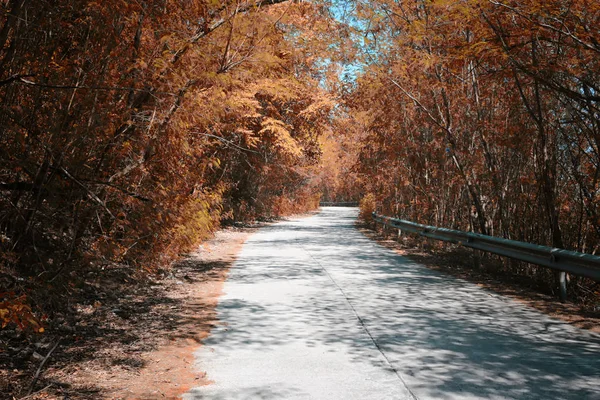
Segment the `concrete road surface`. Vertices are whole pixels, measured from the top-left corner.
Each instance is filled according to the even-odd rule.
[[[328,207],[313,217],[285,221],[262,229],[249,239],[232,269],[217,310],[219,322],[196,355],[198,369],[206,372],[212,384],[191,389],[184,399],[392,399],[600,399],[600,337],[559,322],[509,299],[492,293],[467,282],[430,270],[372,242],[353,228],[357,209]]]

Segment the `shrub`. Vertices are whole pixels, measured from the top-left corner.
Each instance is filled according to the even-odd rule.
[[[360,209],[359,214],[359,218],[366,223],[369,224],[373,223],[372,213],[375,211],[376,201],[374,194],[368,193],[361,199],[359,205]]]

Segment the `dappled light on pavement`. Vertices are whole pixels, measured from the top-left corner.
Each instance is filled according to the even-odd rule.
[[[187,399],[409,399],[476,399],[600,399],[600,338],[561,322],[467,282],[430,270],[372,242],[354,229],[356,208],[323,208],[322,212],[312,217],[286,221],[262,229],[248,241],[233,268],[218,308],[219,324],[197,354],[198,369],[206,372],[211,385],[195,388],[186,395]]]

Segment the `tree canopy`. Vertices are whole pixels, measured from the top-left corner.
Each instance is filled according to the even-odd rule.
[[[28,324],[7,306],[21,304],[28,285],[60,293],[65,282],[113,263],[149,272],[162,268],[203,240],[223,223],[281,216],[317,208],[320,199],[331,201],[357,200],[369,194],[381,212],[415,221],[595,253],[600,239],[599,177],[600,153],[600,31],[600,3],[586,0],[556,1],[437,0],[303,1],[263,0],[192,0],[90,1],[6,0],[0,18],[0,272],[11,291],[3,294],[0,321]]]

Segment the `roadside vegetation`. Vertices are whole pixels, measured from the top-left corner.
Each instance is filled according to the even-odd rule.
[[[584,0],[519,1],[473,0],[452,1],[332,0],[191,0],[89,1],[7,0],[0,4],[0,302],[0,365],[6,366],[20,350],[14,343],[34,343],[45,335],[73,325],[77,307],[93,306],[106,283],[139,285],[169,274],[172,265],[223,226],[270,219],[317,209],[319,201],[361,201],[361,216],[368,222],[372,211],[423,223],[597,254],[600,240],[600,3]],[[527,264],[497,261],[497,269],[508,275],[526,276],[547,289],[556,286],[553,272]],[[600,306],[600,285],[590,280],[570,276],[571,299],[593,307]]]
[[[598,252],[600,241],[600,140],[599,108],[600,34],[594,27],[600,23],[600,3],[584,1],[463,1],[401,2],[377,0],[355,3],[353,11],[370,21],[361,26],[365,56],[369,62],[345,103],[362,127],[363,133],[356,167],[365,191],[375,196],[379,213],[425,224],[485,234],[594,254]],[[550,288],[556,287],[554,273],[546,268],[506,261],[499,264],[506,273],[530,277]],[[569,283],[573,299],[583,299],[597,305],[600,287],[597,282],[572,276]]]

